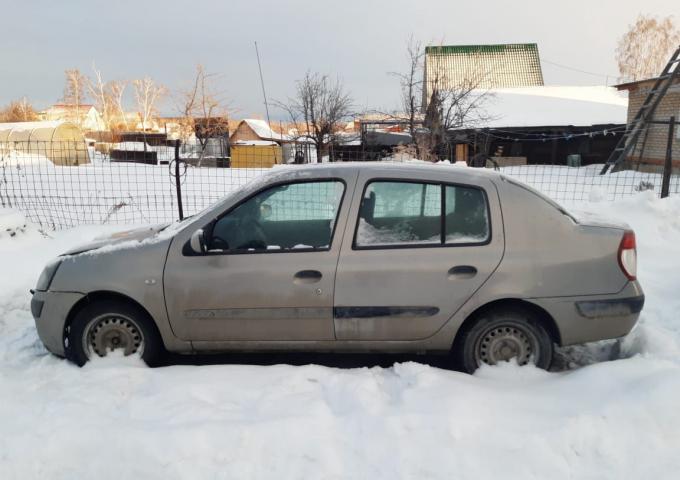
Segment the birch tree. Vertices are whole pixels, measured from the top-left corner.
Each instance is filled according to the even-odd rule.
[[[110,131],[111,129],[112,118],[114,107],[114,100],[109,87],[103,80],[101,72],[93,63],[94,79],[88,79],[87,83],[87,87],[91,98],[94,100],[95,106],[100,113],[105,129]]]
[[[134,95],[137,107],[137,111],[139,115],[143,130],[149,129],[153,117],[157,114],[156,105],[160,98],[166,93],[166,89],[161,85],[157,84],[149,77],[144,77],[143,79],[133,80]]]
[[[87,78],[77,69],[67,69],[65,72],[66,82],[63,97],[63,102],[68,109],[69,120],[80,127],[82,126],[81,109],[86,97],[86,90]]]
[[[680,30],[671,16],[661,18],[640,14],[624,35],[619,39],[616,55],[621,81],[634,81],[657,77],[662,71],[674,51],[680,43]]]
[[[108,85],[111,97],[112,107],[113,112],[116,112],[112,115],[115,119],[117,116],[117,122],[111,122],[117,124],[114,126],[122,125],[125,130],[127,127],[127,118],[124,106],[124,95],[128,82],[121,80],[117,80],[113,81],[110,81]]]

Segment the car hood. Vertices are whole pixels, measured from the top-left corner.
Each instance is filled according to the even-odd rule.
[[[125,231],[117,232],[113,234],[96,238],[90,242],[79,245],[63,253],[63,255],[75,255],[87,252],[104,247],[110,247],[114,248],[123,244],[135,242],[141,242],[157,235],[171,224],[167,223],[158,225],[142,227]]]

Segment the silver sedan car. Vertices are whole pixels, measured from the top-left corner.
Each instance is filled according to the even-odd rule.
[[[48,350],[82,365],[92,358],[119,349],[153,364],[164,351],[183,353],[280,351],[415,353],[449,355],[453,364],[470,373],[483,364],[512,360],[549,369],[555,347],[624,336],[634,327],[645,299],[636,277],[635,234],[625,225],[578,220],[548,198],[523,184],[492,171],[438,165],[358,164],[330,164],[275,169],[202,212],[175,224],[131,231],[66,252],[46,266],[34,291],[31,306],[39,335]]]

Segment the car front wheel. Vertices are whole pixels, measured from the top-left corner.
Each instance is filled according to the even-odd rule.
[[[139,355],[148,365],[154,365],[158,360],[162,351],[160,337],[152,321],[145,312],[133,305],[115,301],[105,300],[89,304],[78,312],[73,320],[67,333],[66,351],[68,359],[81,366],[93,357],[104,357],[113,351],[119,351],[124,355]]]
[[[520,365],[533,364],[542,369],[548,369],[551,364],[554,350],[552,339],[536,315],[531,312],[520,309],[491,310],[482,314],[467,328],[460,335],[456,342],[453,353],[460,368],[468,373],[472,373],[483,364],[494,365],[500,362],[514,360]]]

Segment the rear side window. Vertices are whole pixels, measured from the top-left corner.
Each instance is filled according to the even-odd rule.
[[[389,181],[373,181],[367,185],[361,203],[354,244],[358,248],[402,247],[415,246],[466,245],[487,243],[490,239],[490,228],[487,199],[482,189],[474,187],[419,182]]]
[[[441,242],[441,185],[401,182],[380,182],[369,183],[364,195],[360,211],[356,242],[356,246],[384,246],[404,244],[437,244]]]
[[[445,243],[450,244],[482,243],[488,241],[490,237],[488,210],[485,196],[482,190],[475,188],[456,186],[445,186],[445,193],[446,214],[445,219]]]

